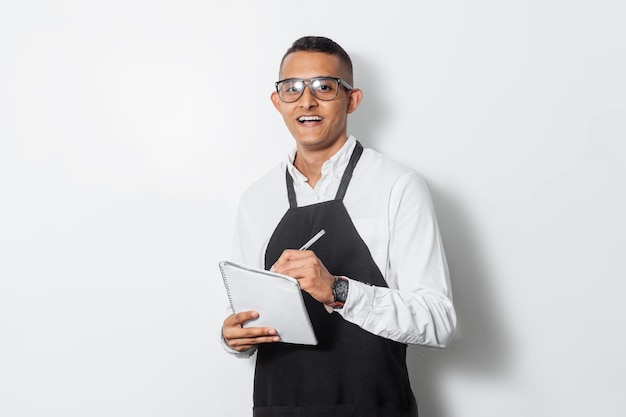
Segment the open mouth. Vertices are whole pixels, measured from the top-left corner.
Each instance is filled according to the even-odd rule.
[[[302,116],[297,119],[299,123],[315,122],[319,122],[323,119],[319,116]]]

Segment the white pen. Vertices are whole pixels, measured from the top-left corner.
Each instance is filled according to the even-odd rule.
[[[314,243],[325,234],[325,230],[323,229],[322,228],[319,232],[303,245],[299,250],[306,250]]]

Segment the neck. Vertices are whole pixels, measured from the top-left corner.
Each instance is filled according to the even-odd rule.
[[[313,189],[321,177],[321,171],[323,164],[327,159],[319,158],[308,158],[299,151],[297,151],[296,156],[294,163],[295,167],[305,176],[307,177],[309,186]]]
[[[335,146],[328,148],[314,150],[298,145],[294,162],[294,166],[305,176],[308,178],[308,183],[313,189],[321,177],[321,171],[323,164],[339,151],[346,141],[347,140],[335,142]]]

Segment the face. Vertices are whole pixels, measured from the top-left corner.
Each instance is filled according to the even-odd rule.
[[[292,103],[283,103],[276,92],[272,93],[271,98],[274,105],[281,114],[288,129],[296,141],[298,151],[314,151],[327,150],[335,153],[344,143],[347,138],[347,118],[359,105],[361,98],[361,91],[357,89],[348,92],[344,87],[339,87],[339,92],[335,100],[327,101],[318,99],[311,94],[310,89],[306,87],[302,96],[296,101]],[[297,51],[286,56],[280,71],[280,79],[293,78],[307,79],[324,76],[341,78],[341,65],[338,57],[324,53]]]

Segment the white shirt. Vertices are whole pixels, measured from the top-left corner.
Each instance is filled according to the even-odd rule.
[[[425,183],[419,176],[372,149],[365,149],[355,169],[344,199],[344,204],[358,232],[368,247],[389,288],[370,286],[350,278],[348,296],[343,308],[334,311],[349,321],[374,334],[403,343],[443,348],[450,340],[456,323],[447,264],[431,198]],[[287,168],[294,180],[294,187],[299,207],[334,199],[342,176],[357,141],[351,136],[341,150],[323,164],[321,177],[313,190],[305,177],[293,164],[295,149],[289,153],[287,160],[278,165],[248,188],[242,196],[237,217],[232,256],[233,261],[264,269],[265,251],[272,233],[289,207],[285,178]],[[226,351],[239,356],[250,356],[255,350],[239,353],[228,347],[223,340]]]

